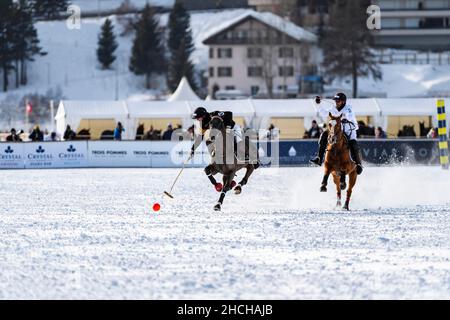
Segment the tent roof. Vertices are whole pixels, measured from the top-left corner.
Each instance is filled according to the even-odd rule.
[[[195,93],[192,89],[186,77],[183,77],[178,86],[175,92],[169,97],[167,101],[180,101],[185,100],[183,101],[190,100],[194,101],[198,100],[201,100]]]
[[[407,99],[401,98],[403,99],[376,99],[379,105],[383,116],[433,116],[437,114],[436,99],[430,98],[411,98]],[[450,99],[446,99],[447,106],[450,102]]]
[[[266,99],[262,100],[256,99],[252,101],[257,117],[302,117],[309,116],[313,117],[317,115],[317,111],[314,105],[314,101],[311,99],[283,99],[285,100],[275,99],[274,100]]]
[[[64,100],[61,101],[55,118],[61,118],[67,116],[72,116],[70,117],[78,116],[87,119],[101,119],[114,118],[127,117],[128,115],[127,106],[124,101],[88,101]]]
[[[185,101],[147,101],[143,102],[127,102],[130,118],[181,118],[190,117],[191,111],[187,102]]]
[[[209,112],[218,111],[229,111],[233,112],[233,115],[239,117],[250,117],[254,116],[254,110],[252,105],[252,101],[248,99],[244,99],[240,100],[216,100],[202,101],[198,103],[194,101],[189,102],[192,114],[197,107],[202,107],[206,108]]]
[[[353,110],[357,116],[379,116],[381,112],[377,102],[377,99],[372,98],[370,99],[348,99],[348,104],[352,106]]]

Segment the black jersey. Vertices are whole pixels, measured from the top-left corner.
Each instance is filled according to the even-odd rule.
[[[232,128],[234,128],[235,124],[234,120],[233,119],[233,113],[230,111],[215,111],[210,113],[209,114],[209,119],[204,119],[202,122],[202,130],[201,134],[204,135],[204,134],[209,128],[210,121],[212,117],[214,117],[218,116],[223,120],[225,127]]]

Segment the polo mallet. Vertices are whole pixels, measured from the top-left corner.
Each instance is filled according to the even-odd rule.
[[[169,192],[165,191],[164,190],[164,194],[170,198],[174,199],[173,195],[171,194],[175,185],[182,173],[185,168],[186,164],[192,159],[192,156],[190,156],[183,164],[182,168],[176,178]]]

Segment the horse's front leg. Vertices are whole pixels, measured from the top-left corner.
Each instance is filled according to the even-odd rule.
[[[329,168],[327,166],[325,169],[325,173],[323,178],[320,190],[320,192],[327,192],[327,185],[329,176],[331,172]]]
[[[210,181],[218,192],[222,191],[223,187],[224,186],[220,183],[218,183],[214,177],[215,174],[217,174],[217,170],[215,168],[213,164],[211,164],[207,166],[204,171]]]
[[[235,194],[237,195],[241,194],[242,190],[242,187],[246,185],[248,182],[249,177],[250,177],[255,170],[255,169],[254,165],[250,165],[246,167],[246,173],[242,180],[239,183],[235,188]]]
[[[220,195],[218,203],[215,205],[214,210],[217,211],[221,211],[221,207],[222,207],[225,196],[228,191],[231,190],[231,187],[234,176],[234,173],[233,173],[229,175],[224,175],[223,179],[224,185],[224,186]]]
[[[342,206],[341,199],[341,176],[336,173],[333,173],[333,179],[336,186],[337,197],[336,208],[340,208]]]

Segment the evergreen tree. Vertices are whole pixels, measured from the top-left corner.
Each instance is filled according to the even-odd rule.
[[[30,6],[23,0],[18,3],[14,3],[10,0],[1,1],[0,16],[0,65],[3,75],[3,90],[7,91],[9,83],[9,75],[12,70],[15,70],[16,76],[16,87],[20,84],[26,84],[26,62],[34,60],[33,56],[37,54],[44,55],[44,53],[39,45],[39,41],[36,30],[33,24],[33,20]]]
[[[165,71],[165,62],[162,43],[160,39],[161,31],[159,27],[159,23],[155,16],[154,10],[147,4],[144,9],[139,20],[136,24],[136,36],[133,44],[129,67],[130,71],[131,71],[138,75],[145,75],[146,79],[146,85],[147,89],[150,89],[150,78],[153,73],[160,74]]]
[[[194,50],[194,47],[190,25],[190,16],[183,6],[181,2],[177,1],[174,6],[169,16],[169,20],[168,25],[169,29],[168,48],[170,53],[170,57],[168,69],[167,81],[169,89],[173,92],[175,91],[179,83],[184,76],[186,77],[194,91],[197,90],[197,84],[194,75],[194,67],[192,63],[189,59],[191,54]]]
[[[32,0],[33,4],[34,13],[36,17],[42,17],[46,19],[56,19],[60,17],[60,12],[66,12],[68,7],[70,3],[66,0]]]
[[[107,19],[102,26],[98,41],[97,57],[99,61],[104,69],[109,69],[112,63],[115,61],[116,57],[114,53],[118,45],[114,34],[113,27],[111,20]]]
[[[2,72],[3,78],[3,90],[5,93],[8,89],[9,81],[9,77],[10,71],[14,69],[13,62],[14,51],[13,44],[14,35],[12,26],[14,21],[14,6],[12,0],[5,0],[0,2],[0,68]]]
[[[14,49],[15,68],[16,74],[16,87],[19,83],[23,85],[27,84],[27,73],[26,71],[27,61],[34,61],[34,56],[38,54],[42,56],[46,54],[39,45],[40,43],[34,23],[32,13],[32,5],[27,5],[24,0],[19,7],[17,7],[14,21],[15,21],[13,28],[15,34],[13,43]]]
[[[353,97],[357,97],[358,81],[358,77],[371,75],[376,79],[381,79],[381,72],[376,62],[374,54],[370,51],[373,44],[373,37],[366,24],[367,15],[366,10],[371,1],[367,0],[335,0],[331,8],[329,26],[325,31],[324,38],[322,44],[324,55],[324,66],[329,74],[342,77],[351,75],[353,83]]]

